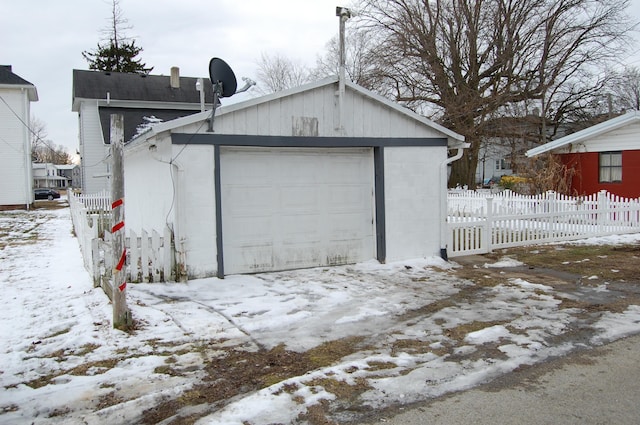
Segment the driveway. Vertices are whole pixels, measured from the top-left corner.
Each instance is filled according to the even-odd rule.
[[[637,424],[640,414],[640,336],[633,336],[590,350],[581,350],[568,356],[548,361],[533,367],[525,367],[471,390],[452,394],[443,398],[382,413],[366,423],[384,423],[388,425],[459,425],[466,424],[491,425],[499,423],[526,424],[586,425],[593,424]]]
[[[346,266],[196,280],[187,283],[131,284],[126,297],[137,327],[130,335],[111,328],[111,306],[102,291],[93,287],[72,233],[68,209],[0,214],[0,280],[4,294],[0,301],[0,329],[7,348],[0,353],[0,423],[214,423],[237,424],[289,423],[331,424],[364,420],[385,409],[429,400],[495,380],[515,370],[640,332],[640,299],[636,282],[595,279],[526,265],[503,255],[467,258],[448,263],[436,257],[383,265],[375,262]],[[623,251],[631,268],[638,264],[635,250]],[[613,276],[627,273],[621,266]]]

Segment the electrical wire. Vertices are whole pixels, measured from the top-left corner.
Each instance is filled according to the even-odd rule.
[[[54,149],[44,140],[31,128],[29,124],[25,123],[21,116],[15,112],[15,111],[11,106],[4,98],[1,94],[0,96],[0,100],[6,105],[9,110],[27,129],[36,139],[35,141],[36,143],[40,142],[53,153],[57,153],[58,152]]]

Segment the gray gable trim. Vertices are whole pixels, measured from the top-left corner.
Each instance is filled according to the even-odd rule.
[[[383,138],[349,137],[317,137],[283,136],[238,135],[171,133],[172,144],[179,145],[202,145],[225,146],[284,147],[312,147],[316,148],[341,147],[427,147],[447,146],[447,138]]]
[[[72,96],[75,104],[76,99],[106,99],[108,94],[110,99],[141,101],[153,103],[162,103],[171,102],[200,104],[200,93],[196,89],[197,78],[191,77],[180,77],[180,88],[172,88],[170,84],[170,76],[96,71],[73,69],[73,77]],[[212,84],[208,78],[203,78],[205,93],[205,103],[212,103],[213,99]]]

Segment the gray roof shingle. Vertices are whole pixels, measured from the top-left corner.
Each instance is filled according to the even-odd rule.
[[[108,92],[111,99],[161,103],[168,102],[189,103],[200,104],[200,95],[196,88],[197,77],[180,77],[180,88],[172,88],[170,84],[170,76],[112,72],[80,70],[73,70],[73,99],[79,98],[92,99],[106,99]],[[205,103],[212,103],[213,96],[211,81],[207,78],[203,78],[205,91]]]
[[[12,65],[0,65],[0,84],[19,85],[28,85],[33,86],[33,84],[17,75],[12,72]]]

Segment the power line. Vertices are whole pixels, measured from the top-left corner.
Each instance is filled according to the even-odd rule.
[[[58,152],[48,144],[48,142],[41,138],[39,134],[34,131],[29,124],[25,123],[21,116],[15,112],[15,111],[11,106],[4,98],[1,94],[0,96],[0,100],[6,105],[9,110],[27,129],[36,139],[35,141],[36,143],[41,142],[45,147],[51,151],[51,153],[58,154]]]

